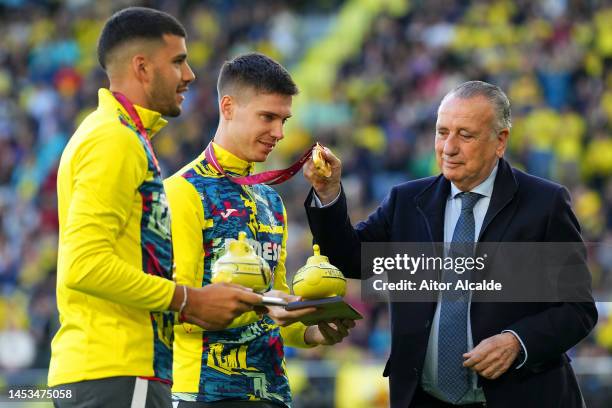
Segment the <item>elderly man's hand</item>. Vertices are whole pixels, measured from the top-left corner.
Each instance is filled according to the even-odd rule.
[[[352,320],[345,319],[343,320],[336,320],[331,323],[320,322],[317,326],[309,326],[306,331],[304,337],[306,344],[315,345],[332,345],[341,342],[349,334],[349,330],[355,326],[355,322]]]
[[[469,352],[462,355],[466,359],[463,364],[466,367],[470,368],[483,377],[487,379],[496,379],[508,370],[518,356],[521,346],[517,338],[511,332],[506,332],[485,339]]]
[[[321,157],[331,166],[331,175],[327,178],[317,171],[312,160],[307,161],[302,169],[305,177],[313,187],[318,197],[324,205],[330,203],[339,195],[341,187],[340,184],[342,166],[341,162],[327,147],[323,147],[321,151]]]

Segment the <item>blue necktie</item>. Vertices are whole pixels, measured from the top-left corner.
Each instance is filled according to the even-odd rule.
[[[455,290],[455,285],[458,280],[470,278],[467,271],[461,275],[452,270],[444,270],[442,281],[451,284],[450,290],[442,291],[440,307],[438,342],[438,387],[449,401],[456,403],[463,397],[470,387],[470,374],[469,369],[463,367],[464,358],[461,356],[468,351],[467,330],[469,295],[469,290]],[[461,200],[462,206],[460,216],[455,227],[448,256],[454,257],[463,256],[473,256],[473,252],[475,237],[475,224],[473,208],[482,195],[475,193],[465,192],[457,195]]]

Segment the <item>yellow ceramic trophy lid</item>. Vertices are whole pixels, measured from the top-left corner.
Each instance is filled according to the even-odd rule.
[[[320,249],[319,245],[315,244],[314,243],[313,248],[314,255],[309,257],[307,261],[307,265],[312,265],[322,263],[329,263],[329,258],[320,254]]]
[[[238,239],[230,241],[228,247],[228,251],[234,256],[244,256],[250,254],[252,251],[252,247],[247,243],[246,238],[246,232],[240,231],[238,235]]]

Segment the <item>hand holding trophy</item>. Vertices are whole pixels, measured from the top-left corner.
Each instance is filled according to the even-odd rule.
[[[285,306],[290,302],[299,300],[299,297],[290,295],[280,290],[271,290],[273,284],[271,271],[269,265],[262,257],[258,256],[246,240],[246,232],[240,231],[237,240],[229,240],[226,244],[226,253],[218,258],[211,269],[211,283],[224,283],[240,285],[251,289],[255,292],[263,294],[260,312],[265,312],[280,326],[285,326],[299,320],[304,316],[316,311],[316,307],[307,307],[291,312],[285,310]]]
[[[316,312],[303,316],[300,321],[309,326],[305,333],[306,343],[324,345],[332,345],[342,341],[348,334],[350,329],[355,326],[355,321],[363,317],[342,299],[346,291],[346,280],[340,270],[331,264],[326,256],[322,256],[318,245],[313,246],[314,255],[308,258],[307,262],[295,275],[293,281],[293,292],[304,300],[293,302],[287,305],[286,310],[296,312],[316,305]]]

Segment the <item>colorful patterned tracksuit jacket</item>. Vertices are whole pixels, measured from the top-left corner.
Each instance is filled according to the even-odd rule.
[[[248,241],[269,264],[274,275],[273,288],[288,292],[285,267],[287,230],[285,209],[279,195],[267,185],[240,186],[219,173],[210,165],[203,154],[164,182],[172,215],[172,229],[177,283],[200,287],[211,283],[211,266],[224,252],[226,239],[237,239],[239,231],[246,232]],[[308,347],[304,342],[305,326],[299,323],[280,329],[269,317],[259,318],[253,311],[236,319],[228,329],[220,331],[204,331],[196,326],[185,324],[175,326],[174,361],[174,382],[173,391],[175,399],[208,402],[223,400],[267,400],[290,406],[291,396],[285,368],[283,343],[299,347]],[[226,173],[236,176],[249,174],[253,166],[213,143],[216,157]]]

